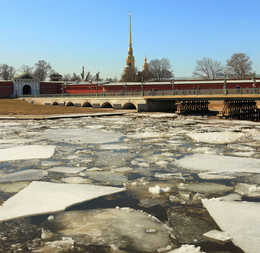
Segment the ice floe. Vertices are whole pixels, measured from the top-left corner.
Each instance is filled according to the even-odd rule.
[[[30,169],[26,170],[23,170],[16,172],[11,173],[4,176],[0,177],[0,183],[12,182],[23,181],[28,181],[37,180],[42,178],[49,174],[48,173],[48,172],[43,170],[35,169]]]
[[[0,149],[0,161],[10,161],[14,160],[33,159],[39,159],[50,158],[53,154],[55,150],[55,146],[51,145],[24,145],[26,146],[21,146],[8,148],[4,149]]]
[[[243,196],[254,197],[260,197],[260,187],[254,184],[252,184],[241,183],[237,184],[235,188],[235,192],[236,192],[241,195]]]
[[[198,246],[199,247],[197,247],[193,245],[182,245],[181,247],[170,251],[167,253],[206,253],[200,250],[202,249]]]
[[[260,173],[260,159],[247,158],[227,156],[210,155],[200,154],[194,154],[180,159],[175,161],[175,165],[188,169],[202,171],[225,172],[231,173],[232,172],[243,172]]]
[[[101,186],[82,184],[65,184],[59,183],[41,182],[33,181],[30,185],[25,188],[18,193],[7,200],[0,208],[0,221],[8,220],[16,218],[49,213],[57,212],[63,210],[67,207],[89,200],[102,196],[119,192],[126,190],[123,188],[109,187],[105,186]]]
[[[60,235],[61,237],[65,236],[72,237],[76,243],[84,244],[105,245],[109,246],[113,244],[120,248],[130,248],[136,251],[155,252],[158,248],[170,246],[170,250],[172,244],[169,238],[170,230],[166,225],[154,217],[152,217],[146,213],[127,208],[111,208],[107,209],[99,209],[87,211],[73,211],[61,213],[56,216],[54,220],[50,222],[50,227],[57,226],[62,228],[55,232],[55,236]]]
[[[231,237],[227,234],[229,233],[225,232],[217,230],[212,230],[202,235],[204,236],[215,242],[217,242],[221,244],[224,244],[230,241],[231,239]]]
[[[233,243],[242,249],[246,253],[254,253],[259,251],[260,245],[260,215],[260,203],[251,202],[225,201],[218,199],[203,199],[202,202],[205,207],[221,229],[223,231],[227,232],[232,239]]]
[[[158,185],[157,185],[153,187],[149,187],[149,189],[148,189],[150,193],[154,194],[158,194],[166,192],[170,192],[172,190],[170,189],[172,188],[168,187],[163,188]]]
[[[228,143],[232,143],[242,138],[244,135],[243,133],[233,132],[210,132],[198,133],[192,132],[187,134],[188,136],[196,141],[201,142],[210,143],[221,144]]]
[[[93,129],[88,129],[81,128],[77,129],[48,129],[43,132],[42,139],[46,139],[54,141],[67,142],[78,143],[82,143],[86,144],[91,143],[107,143],[119,141],[119,139],[124,136],[123,135],[119,133]]]
[[[63,166],[65,167],[59,166],[61,167],[54,167],[48,170],[48,171],[52,172],[67,173],[76,174],[86,169],[85,167],[67,167]]]
[[[178,188],[183,190],[188,191],[202,193],[206,193],[210,194],[215,193],[222,193],[227,192],[233,190],[233,187],[223,185],[214,183],[210,183],[204,182],[206,183],[191,183],[187,184],[181,183],[178,185]]]

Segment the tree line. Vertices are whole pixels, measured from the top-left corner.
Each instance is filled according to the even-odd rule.
[[[249,57],[244,53],[234,53],[226,62],[226,66],[223,66],[220,61],[214,60],[204,56],[201,60],[197,60],[193,76],[201,79],[212,80],[227,77],[237,79],[244,79],[252,77],[256,74],[252,71],[252,62]],[[139,82],[151,80],[159,81],[172,79],[174,76],[170,61],[166,57],[161,59],[153,59],[148,63],[149,68],[139,72],[136,68],[133,71],[130,67],[122,74],[120,82]],[[93,75],[88,71],[85,75],[84,68],[80,74],[75,73],[71,74],[60,75],[58,72],[53,70],[50,64],[43,60],[39,60],[33,67],[24,64],[19,70],[19,72],[24,73],[26,72],[33,75],[40,81],[44,81],[48,77],[54,81],[79,81],[83,80],[88,81],[103,81],[100,77],[100,71]],[[16,74],[17,70],[12,66],[5,64],[0,64],[0,78],[4,80],[11,80]],[[106,78],[105,81],[116,82],[118,81],[117,77],[113,78]]]
[[[40,81],[46,80],[48,76],[49,77],[51,81],[79,81],[83,80],[88,81],[99,81],[103,80],[99,77],[101,72],[97,72],[94,76],[90,72],[84,73],[84,67],[80,74],[73,73],[72,75],[70,74],[60,75],[57,71],[53,70],[53,69],[50,64],[43,60],[39,60],[34,66],[23,65],[17,70],[12,66],[7,65],[9,64],[1,64],[0,67],[0,78],[3,80],[10,80],[15,76],[17,72],[23,73],[27,73],[32,75]],[[109,78],[108,81],[117,81],[117,80],[116,76],[115,78]]]
[[[251,61],[249,56],[248,56],[244,53],[234,53],[231,57],[231,58],[226,61],[226,66],[223,66],[220,61],[213,60],[207,57],[202,58],[201,60],[197,60],[196,66],[193,75],[202,79],[209,80],[213,80],[219,78],[223,78],[227,76],[230,78],[239,79],[244,79],[249,78],[255,76],[255,74],[252,69],[252,61]]]

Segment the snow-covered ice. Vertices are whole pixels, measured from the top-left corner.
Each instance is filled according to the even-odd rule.
[[[55,150],[55,146],[51,145],[24,145],[26,146],[21,146],[8,148],[4,149],[0,149],[0,161],[11,161],[15,160],[32,159],[39,159],[50,158],[53,154]]]
[[[119,192],[126,190],[123,188],[109,187],[105,186],[101,186],[82,184],[65,184],[59,183],[41,182],[33,181],[30,185],[25,188],[18,193],[7,200],[0,208],[0,221],[8,220],[21,217],[25,217],[35,215],[51,213],[56,212],[63,210],[67,207],[89,200],[102,196]]]
[[[243,133],[231,132],[208,132],[200,133],[192,132],[187,134],[188,136],[198,142],[213,143],[217,144],[232,143],[242,138],[244,135]]]
[[[231,173],[232,172],[243,172],[260,173],[260,159],[246,158],[227,156],[210,155],[200,154],[194,154],[180,159],[175,161],[175,165],[188,169],[202,171],[225,172]]]
[[[246,253],[255,253],[259,251],[260,247],[260,208],[260,203],[252,202],[226,201],[219,199],[203,199],[202,203],[221,229],[229,234],[232,239],[233,243],[242,249]]]

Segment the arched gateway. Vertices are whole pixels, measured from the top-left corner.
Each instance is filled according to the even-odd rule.
[[[31,95],[35,96],[39,94],[40,92],[40,85],[39,80],[32,75],[28,73],[23,73],[25,74],[22,74],[13,78],[14,82],[13,97],[17,97],[25,95]]]

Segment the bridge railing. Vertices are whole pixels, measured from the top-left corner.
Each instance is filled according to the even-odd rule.
[[[88,97],[92,98],[97,97],[131,97],[154,96],[176,96],[195,95],[193,96],[200,95],[217,95],[240,94],[260,94],[260,88],[240,88],[238,89],[207,89],[179,90],[151,90],[147,91],[147,90],[143,91],[139,90],[133,91],[104,91],[101,93],[75,93],[53,94],[45,94],[27,95],[23,95],[20,97],[54,97],[58,98],[67,97],[84,97],[84,98]]]

